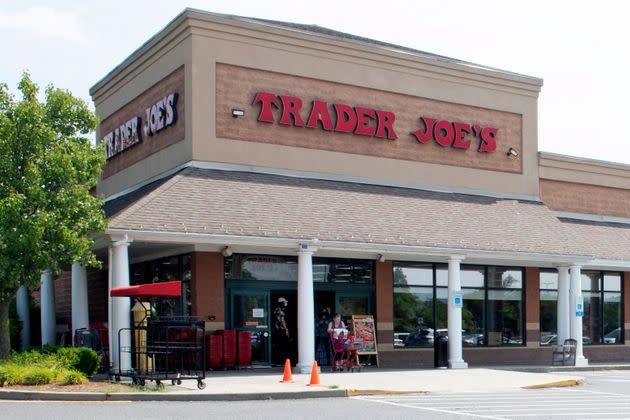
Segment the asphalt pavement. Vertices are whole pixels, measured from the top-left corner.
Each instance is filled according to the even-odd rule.
[[[600,419],[630,418],[630,371],[579,372],[586,378],[586,384],[578,387],[535,389],[484,390],[482,386],[476,392],[434,392],[423,394],[382,395],[335,398],[226,402],[90,402],[72,402],[0,401],[0,418],[15,419],[105,419],[118,418],[141,419],[303,419],[380,419],[384,418],[461,419]]]

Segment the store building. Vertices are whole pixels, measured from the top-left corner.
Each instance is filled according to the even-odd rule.
[[[97,135],[106,143],[108,158],[97,193],[105,197],[110,227],[95,249],[105,268],[56,279],[57,325],[76,319],[108,322],[112,331],[129,324],[129,301],[122,298],[107,299],[107,287],[181,279],[185,290],[182,300],[163,303],[162,313],[190,314],[207,320],[207,330],[234,328],[254,331],[253,350],[257,364],[275,363],[274,310],[283,297],[293,359],[301,370],[310,370],[315,348],[315,317],[323,308],[343,315],[370,314],[375,317],[380,364],[389,367],[433,366],[433,338],[436,333],[449,334],[449,365],[456,368],[470,364],[551,363],[551,344],[571,337],[578,338],[578,362],[630,360],[625,337],[630,325],[626,270],[630,264],[630,166],[537,152],[537,114],[540,79],[349,35],[320,27],[222,15],[187,9],[102,79],[90,90],[101,122]],[[72,295],[90,303],[84,308],[63,297]],[[584,315],[577,315],[582,298]]]

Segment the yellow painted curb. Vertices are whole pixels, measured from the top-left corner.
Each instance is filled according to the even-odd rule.
[[[366,390],[346,389],[347,396],[358,396],[381,395],[390,395],[409,394],[428,393],[425,391],[407,391],[385,390]]]
[[[538,389],[556,387],[568,387],[577,386],[582,384],[582,380],[571,379],[567,379],[569,380],[564,380],[556,381],[540,384],[522,386],[521,389]]]

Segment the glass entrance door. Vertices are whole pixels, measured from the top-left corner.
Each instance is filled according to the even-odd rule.
[[[252,364],[263,365],[270,365],[270,325],[269,296],[269,292],[242,291],[236,291],[232,293],[232,312],[233,328],[240,331],[250,331],[252,335],[251,341],[252,351]]]

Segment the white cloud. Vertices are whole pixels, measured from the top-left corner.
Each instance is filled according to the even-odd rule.
[[[75,14],[71,12],[58,10],[48,7],[32,7],[24,10],[18,11],[12,14],[0,10],[0,33],[5,33],[5,39],[9,39],[9,32],[25,32],[26,34],[46,39],[52,39],[79,43],[83,43],[85,39],[81,26],[79,17]]]

